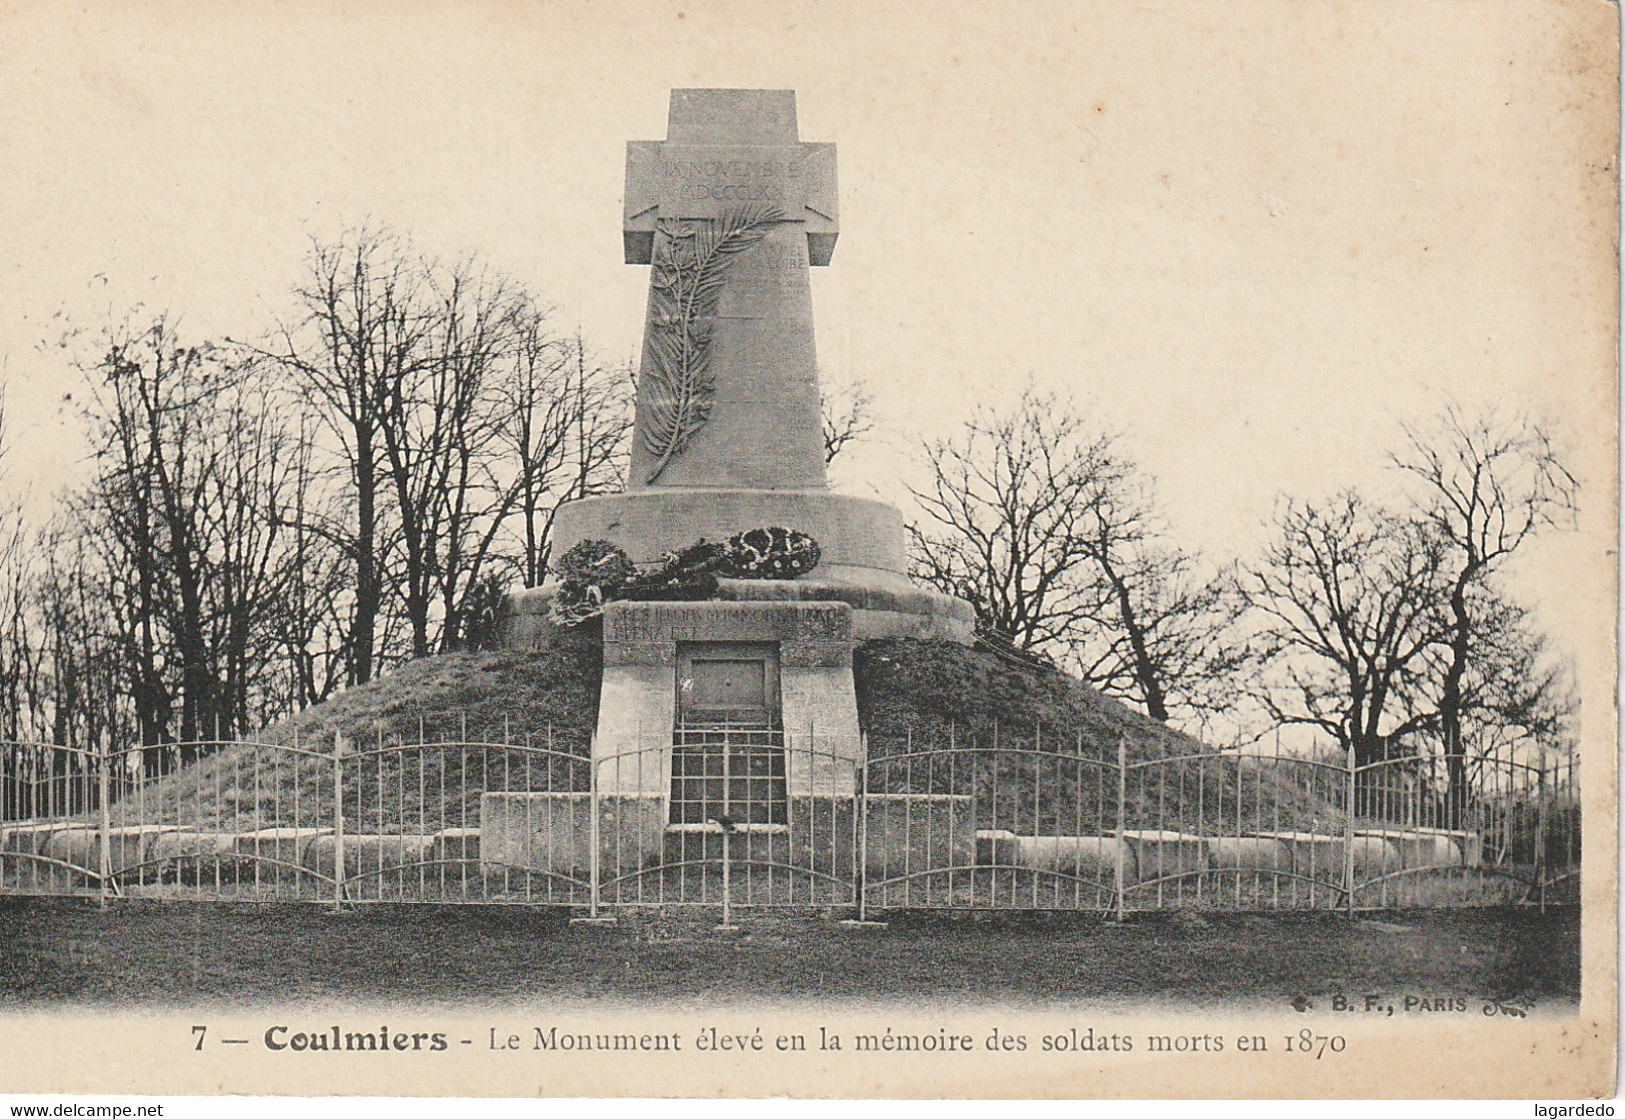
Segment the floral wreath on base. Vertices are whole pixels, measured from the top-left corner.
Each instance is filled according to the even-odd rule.
[[[562,554],[555,566],[559,586],[552,603],[552,620],[564,625],[575,625],[600,614],[608,602],[619,600],[644,601],[698,601],[717,597],[719,578],[758,579],[794,579],[815,569],[821,558],[820,546],[809,534],[778,526],[743,531],[718,544],[702,539],[678,551],[666,553],[659,567],[640,572],[623,549],[606,540],[583,540]]]

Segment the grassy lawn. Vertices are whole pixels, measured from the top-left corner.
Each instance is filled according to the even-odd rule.
[[[1294,998],[1395,991],[1526,1000],[1547,1007],[1579,999],[1579,910],[1500,909],[1392,912],[1354,921],[1328,914],[1134,916],[1121,927],[1091,915],[893,914],[886,929],[849,929],[817,916],[740,914],[741,932],[718,932],[715,908],[673,912],[627,911],[613,928],[571,926],[565,912],[484,907],[377,906],[342,914],[302,905],[114,902],[104,910],[82,900],[0,899],[0,1007],[24,1008],[56,1003],[252,1006],[303,1000],[383,1000],[446,1005],[547,1000],[947,1000],[1028,1005],[1251,1002],[1284,1004]]]

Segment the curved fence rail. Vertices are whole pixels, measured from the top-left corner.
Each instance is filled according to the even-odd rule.
[[[1116,807],[1120,794],[1120,772],[1112,760],[1039,747],[1008,744],[989,748],[955,745],[943,750],[915,750],[868,760],[865,778],[865,905],[876,908],[960,908],[1110,910],[1120,890],[1116,853]]]
[[[1082,910],[1117,915],[1153,909],[1342,910],[1567,902],[1578,900],[1581,838],[1578,762],[1514,757],[1323,759],[1272,752],[1132,756],[1123,742],[1106,753],[1051,739],[896,751],[792,738],[768,728],[705,727],[596,759],[589,743],[535,738],[484,742],[463,730],[440,741],[210,741],[107,753],[36,743],[0,743],[0,893],[330,903],[471,903],[577,907],[591,914],[636,905],[742,908],[796,906],[872,911],[898,909]]]
[[[594,763],[593,907],[623,905],[722,905],[726,924],[731,909],[771,906],[848,907],[857,905],[854,857],[859,838],[857,763],[848,751],[785,739],[783,732],[764,728],[714,726],[677,732],[671,746],[652,745],[601,755]]]

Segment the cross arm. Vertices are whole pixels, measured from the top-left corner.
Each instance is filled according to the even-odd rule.
[[[829,265],[838,231],[835,144],[805,143],[775,148],[675,146],[661,141],[628,142],[623,222],[623,252],[627,264],[650,264],[658,219],[711,218],[734,197],[778,202],[787,220],[801,223],[808,239],[809,264]],[[672,166],[686,169],[672,175]]]

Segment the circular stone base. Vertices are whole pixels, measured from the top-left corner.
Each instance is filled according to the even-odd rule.
[[[839,601],[852,606],[854,638],[908,637],[972,642],[975,612],[968,603],[915,585],[907,577],[901,512],[885,503],[817,490],[671,489],[654,488],[570,502],[559,509],[553,530],[555,556],[582,540],[603,539],[620,546],[637,565],[659,564],[665,555],[703,539],[717,543],[748,529],[777,526],[808,533],[820,544],[820,565],[807,575],[791,580],[720,579],[720,599],[731,601]],[[546,585],[510,594],[503,644],[522,648],[534,644],[547,618],[553,587]]]
[[[652,488],[573,501],[559,508],[553,530],[555,556],[582,540],[605,539],[621,547],[640,566],[660,562],[665,555],[703,539],[718,543],[743,530],[777,526],[808,533],[820,544],[822,566],[872,568],[905,578],[906,566],[902,517],[898,510],[881,502],[816,490],[680,489]]]

